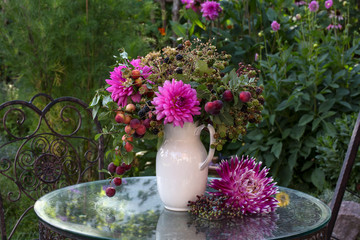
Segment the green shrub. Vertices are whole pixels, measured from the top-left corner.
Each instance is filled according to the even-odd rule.
[[[334,189],[342,167],[343,163],[348,147],[355,123],[358,115],[357,113],[350,114],[344,115],[340,118],[336,118],[334,122],[334,126],[337,132],[332,136],[323,135],[317,138],[316,154],[316,159],[315,163],[325,174],[328,186],[332,189]],[[349,181],[347,185],[353,191],[358,191],[360,184],[360,152],[359,150],[354,165],[351,172]]]

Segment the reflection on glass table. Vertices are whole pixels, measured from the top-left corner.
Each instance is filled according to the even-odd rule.
[[[258,216],[246,216],[241,218],[215,221],[210,221],[197,218],[186,212],[174,212],[164,209],[157,192],[156,177],[140,177],[136,178],[124,178],[121,186],[117,188],[116,196],[110,198],[105,195],[106,184],[110,184],[108,180],[98,181],[80,184],[60,189],[47,194],[36,202],[34,209],[43,224],[62,235],[77,239],[187,239],[285,239],[303,236],[313,233],[325,227],[330,217],[330,209],[318,199],[298,191],[282,187],[278,189],[283,193],[285,203],[289,204],[278,208],[274,213]]]

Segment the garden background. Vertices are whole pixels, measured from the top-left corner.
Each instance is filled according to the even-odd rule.
[[[196,6],[188,8],[179,0],[170,1],[138,0],[86,0],[76,1],[54,0],[43,1],[25,0],[2,0],[0,4],[0,103],[16,99],[30,100],[31,96],[40,92],[49,94],[53,97],[72,96],[79,98],[90,104],[97,88],[104,87],[115,62],[114,55],[119,57],[119,49],[125,49],[131,59],[144,55],[153,50],[159,50],[168,45],[175,46],[183,40],[197,38],[206,41],[210,38],[220,51],[225,51],[233,56],[230,65],[225,68],[224,73],[237,67],[239,62],[250,64],[261,70],[260,79],[263,86],[265,100],[262,124],[249,126],[247,135],[225,146],[219,157],[244,154],[253,156],[271,168],[271,173],[280,186],[288,186],[310,193],[328,201],[339,174],[355,120],[360,109],[360,20],[360,0],[333,0],[333,5],[327,9],[324,0],[318,0],[319,8],[312,12],[308,7],[309,1],[287,0],[219,0],[222,10],[216,19],[208,21],[196,7],[203,1],[195,0]],[[136,167],[131,171],[131,175],[153,175],[156,145],[145,142],[149,151],[140,157],[151,163],[145,166],[143,161],[136,161]],[[360,193],[360,161],[357,160],[350,179],[349,190],[355,194]],[[111,162],[118,139],[107,137],[107,162]],[[279,29],[271,27],[274,20],[281,25]],[[110,119],[99,117],[105,127]],[[0,133],[0,142],[5,140]]]

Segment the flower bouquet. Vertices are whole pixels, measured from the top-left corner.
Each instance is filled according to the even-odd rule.
[[[231,55],[217,51],[216,47],[209,42],[204,43],[199,40],[192,41],[187,40],[175,47],[165,47],[161,51],[151,52],[144,56],[130,61],[125,51],[121,51],[114,68],[106,82],[108,86],[97,91],[91,104],[94,115],[101,119],[115,119],[105,127],[102,134],[112,135],[117,140],[117,145],[114,150],[117,155],[105,171],[109,173],[114,180],[115,185],[120,185],[122,175],[130,169],[135,155],[133,150],[137,143],[147,139],[161,139],[164,135],[164,126],[172,126],[176,128],[185,128],[189,123],[193,123],[197,126],[212,124],[214,132],[210,147],[214,151],[221,151],[226,143],[236,141],[242,135],[246,134],[248,123],[260,123],[264,100],[262,94],[263,88],[257,84],[258,78],[258,71],[251,66],[240,62],[237,71],[228,65]],[[109,197],[115,194],[115,189],[110,187],[106,192]]]

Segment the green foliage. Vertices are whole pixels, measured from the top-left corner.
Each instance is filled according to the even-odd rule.
[[[261,161],[265,162],[280,185],[298,187],[306,190],[316,188],[320,190],[326,187],[325,179],[329,179],[328,173],[315,162],[317,139],[321,136],[335,137],[337,131],[333,123],[335,118],[340,117],[342,113],[350,113],[360,110],[359,99],[360,67],[359,63],[360,47],[357,1],[335,2],[332,8],[327,10],[321,1],[319,10],[315,13],[309,11],[307,5],[297,7],[292,0],[246,1],[225,0],[220,1],[223,11],[215,21],[207,21],[199,14],[199,19],[206,25],[206,29],[198,28],[195,17],[189,18],[185,11],[180,22],[186,33],[188,38],[197,37],[206,39],[212,37],[219,48],[232,54],[232,64],[228,70],[239,62],[254,62],[255,52],[259,56],[258,67],[262,72],[262,83],[264,87],[265,104],[263,113],[264,121],[257,126],[249,126],[247,135],[242,139],[243,143],[231,144],[225,147],[226,153],[249,154],[255,156]],[[271,27],[272,21],[277,21],[281,26],[279,31],[274,32]],[[341,24],[341,29],[337,28],[326,29],[330,26]],[[329,17],[332,11],[337,11],[337,17]],[[195,28],[191,31],[193,24]]]
[[[324,135],[317,138],[317,142],[316,151],[317,154],[316,159],[316,163],[319,168],[325,173],[330,188],[334,189],[337,179],[340,173],[345,156],[350,140],[356,120],[358,115],[355,113],[351,114],[343,115],[339,118],[334,119],[334,126],[336,131],[334,136],[330,136]],[[352,170],[348,184],[352,191],[356,191],[360,185],[360,153],[358,153]]]
[[[56,0],[44,1],[17,0],[13,1],[1,1],[0,7],[3,11],[0,14],[1,25],[0,54],[1,63],[6,69],[4,78],[14,79],[21,95],[29,96],[39,92],[44,92],[55,96],[76,96],[86,101],[90,100],[92,96],[91,92],[98,88],[108,76],[109,66],[113,64],[113,56],[119,48],[125,47],[131,56],[135,57],[148,51],[157,45],[159,36],[156,21],[152,16],[159,14],[157,6],[152,0],[136,1],[125,1],[99,0],[89,1],[87,6],[84,1],[72,1]]]

